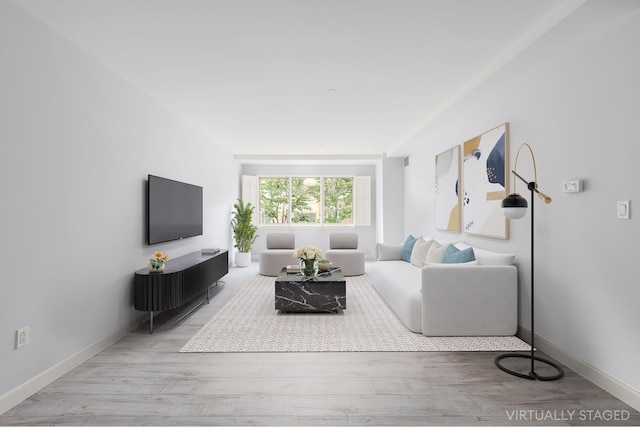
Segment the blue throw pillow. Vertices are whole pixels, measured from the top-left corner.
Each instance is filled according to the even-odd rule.
[[[413,248],[417,240],[417,238],[411,235],[409,235],[405,241],[402,251],[401,256],[402,260],[407,261],[405,262],[410,262],[410,260]]]
[[[441,262],[444,264],[449,264],[464,263],[474,261],[476,258],[472,247],[467,248],[463,250],[460,250],[450,243],[445,251]]]

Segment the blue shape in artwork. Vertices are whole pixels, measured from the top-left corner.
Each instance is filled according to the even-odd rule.
[[[506,134],[503,133],[492,149],[487,159],[487,175],[489,182],[499,184],[505,187],[505,148]]]

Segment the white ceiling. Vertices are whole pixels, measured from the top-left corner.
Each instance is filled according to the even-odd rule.
[[[382,153],[401,154],[404,143],[418,130],[535,41],[586,2],[580,0],[108,0],[14,0],[144,92],[204,132],[212,140],[245,158],[289,156],[332,155],[345,158],[374,157]]]

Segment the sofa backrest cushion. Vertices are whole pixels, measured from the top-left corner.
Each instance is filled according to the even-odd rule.
[[[402,251],[404,246],[405,245],[401,243],[397,244],[391,244],[377,243],[377,250],[378,254],[377,257],[377,261],[383,261],[402,260]]]
[[[295,249],[295,233],[268,233],[266,239],[266,249]]]
[[[434,240],[429,249],[425,259],[425,263],[430,264],[441,263],[442,258],[445,250],[446,250],[446,246],[444,246],[439,242]]]
[[[405,240],[402,252],[402,260],[407,261],[405,262],[410,262],[411,254],[414,246],[417,240],[417,238],[411,235],[409,235]]]
[[[421,237],[419,237],[414,245],[411,255],[410,260],[411,264],[417,267],[422,267],[425,265],[427,253],[433,242],[431,239],[427,240]]]
[[[442,264],[457,264],[469,262],[476,260],[473,247],[471,247],[461,250],[452,244],[449,244],[446,248],[441,261]]]
[[[329,243],[330,249],[357,249],[358,245],[358,234],[354,232],[355,233],[331,233],[329,237],[330,242]]]

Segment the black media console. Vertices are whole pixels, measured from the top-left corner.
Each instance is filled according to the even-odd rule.
[[[173,309],[181,306],[193,300],[200,295],[204,297],[203,301],[209,302],[209,288],[228,273],[228,250],[221,250],[214,254],[203,254],[199,252],[191,253],[168,261],[163,272],[150,272],[145,268],[135,272],[134,286],[135,292],[134,305],[137,310],[150,312],[150,333],[153,333],[153,317],[155,312]]]

